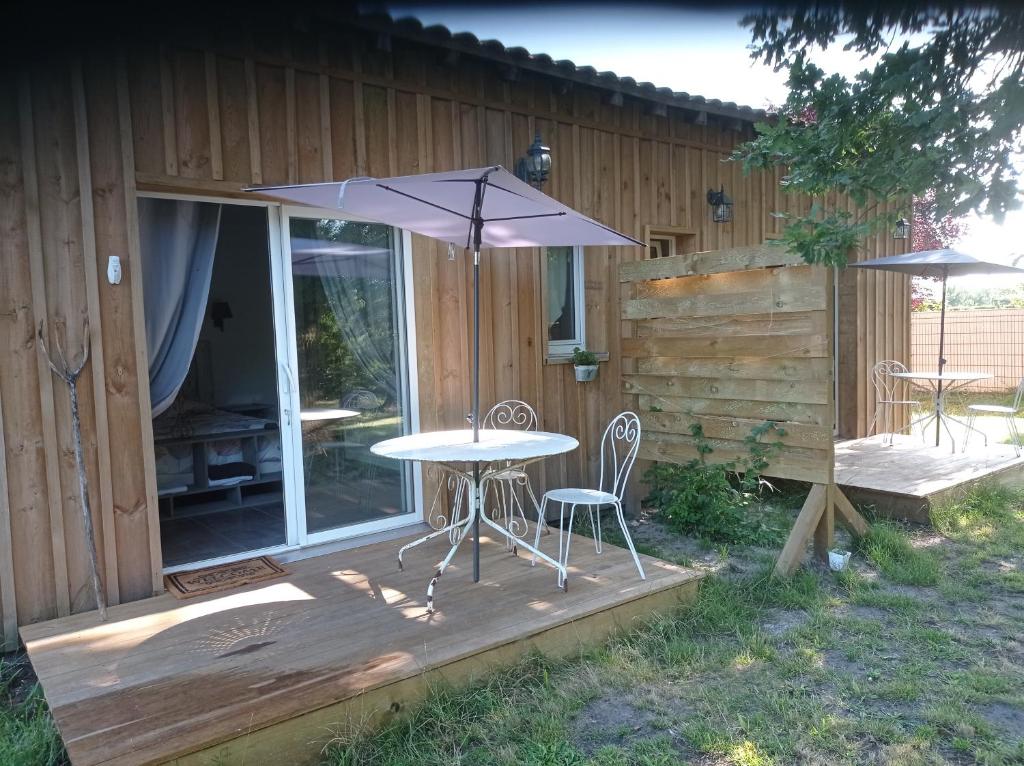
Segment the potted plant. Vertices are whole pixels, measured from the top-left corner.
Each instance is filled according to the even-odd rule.
[[[598,369],[596,355],[592,352],[576,347],[573,351],[573,360],[577,382],[582,382],[591,381],[596,378]]]

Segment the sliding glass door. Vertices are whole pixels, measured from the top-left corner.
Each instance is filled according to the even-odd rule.
[[[411,431],[414,424],[410,405],[403,258],[400,236],[392,227],[329,217],[312,217],[304,210],[286,210],[283,219],[284,264],[291,272],[284,274],[288,319],[284,392],[290,408],[293,474],[299,502],[298,532],[301,542],[318,542],[409,523],[413,510],[412,471],[405,465],[376,457],[369,449],[375,442]]]

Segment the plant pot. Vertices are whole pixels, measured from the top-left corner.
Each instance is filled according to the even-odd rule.
[[[851,556],[851,551],[831,550],[828,553],[830,570],[835,571],[842,571],[846,568]]]
[[[597,377],[598,365],[594,365],[574,365],[576,381],[579,382],[585,382],[594,380]]]

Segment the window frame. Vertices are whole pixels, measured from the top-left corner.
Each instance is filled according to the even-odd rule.
[[[576,347],[586,349],[586,326],[584,252],[583,246],[575,245],[572,249],[574,312],[573,322],[574,328],[574,338],[564,340],[551,340],[549,336],[551,317],[547,316],[549,280],[547,279],[548,247],[543,248],[543,259],[545,274],[543,295],[545,338],[548,357],[570,357]]]

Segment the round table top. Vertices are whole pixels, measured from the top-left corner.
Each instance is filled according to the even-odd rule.
[[[992,378],[994,374],[978,372],[943,372],[941,375],[937,373],[911,372],[903,373],[891,373],[892,377],[919,380],[951,382],[958,382],[986,380]]]
[[[360,414],[358,411],[338,408],[307,408],[300,411],[300,420],[303,422],[311,422],[333,420],[355,417]]]
[[[403,436],[376,443],[371,448],[371,452],[377,455],[396,459],[432,462],[486,462],[529,459],[560,454],[571,451],[578,447],[578,440],[566,435],[548,432],[495,429],[480,429],[478,442],[474,442],[472,429],[457,430],[428,432]]]

